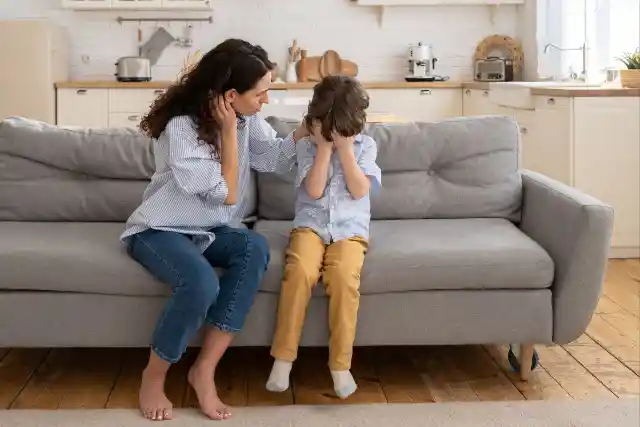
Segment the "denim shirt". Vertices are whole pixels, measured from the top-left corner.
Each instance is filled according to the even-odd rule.
[[[296,145],[296,151],[298,170],[295,182],[296,194],[294,228],[310,228],[316,232],[326,244],[356,236],[369,240],[370,206],[370,192],[360,199],[354,199],[347,187],[346,179],[338,153],[334,150],[332,154],[329,167],[327,185],[321,198],[316,200],[310,197],[302,183],[314,163],[317,147],[307,138],[302,138]],[[371,190],[377,190],[381,185],[381,171],[376,162],[377,154],[377,147],[375,142],[371,137],[361,134],[356,136],[353,148],[358,165],[371,180]]]
[[[285,138],[278,138],[274,129],[258,115],[244,117],[238,121],[238,164],[237,205],[228,205],[223,203],[228,194],[228,186],[223,176],[220,160],[213,157],[209,146],[198,138],[197,127],[189,116],[172,117],[161,136],[154,142],[156,169],[144,194],[141,204],[129,218],[121,238],[126,243],[128,237],[150,228],[181,233],[191,236],[203,252],[215,238],[210,229],[224,225],[237,226],[241,223],[249,208],[247,193],[250,183],[250,171],[286,173],[292,170],[295,165],[296,150],[292,132]]]

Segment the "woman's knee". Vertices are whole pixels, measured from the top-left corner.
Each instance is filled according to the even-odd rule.
[[[252,237],[253,244],[256,250],[260,255],[268,258],[270,253],[269,243],[265,236],[257,232],[251,231],[250,234]]]
[[[261,234],[248,229],[243,231],[246,237],[246,246],[245,251],[251,254],[251,258],[256,262],[258,262],[266,267],[270,260],[270,251],[267,239]]]
[[[195,265],[191,270],[182,274],[180,283],[175,292],[180,292],[186,295],[197,304],[202,303],[203,306],[208,307],[216,300],[220,289],[217,275],[211,266],[207,263]]]

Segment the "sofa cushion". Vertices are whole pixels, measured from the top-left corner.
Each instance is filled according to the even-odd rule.
[[[67,128],[18,117],[11,117],[0,121],[0,220],[17,221],[45,221],[124,222],[140,204],[143,194],[156,168],[152,140],[133,129],[121,128],[100,129],[86,128]],[[254,172],[245,196],[243,218],[254,217],[257,206],[257,185]]]
[[[5,289],[81,292],[103,294],[140,295],[170,295],[169,287],[156,280],[140,265],[129,256],[118,239],[124,228],[124,223],[58,223],[54,224],[37,222],[0,222],[0,288]]]
[[[395,220],[371,221],[371,242],[361,277],[361,294],[368,294],[428,290],[480,289],[537,289],[550,287],[553,279],[554,266],[550,256],[536,243],[506,219],[437,219],[433,220]],[[269,267],[262,286],[263,291],[279,292],[284,262],[284,254],[291,225],[290,221],[276,221],[259,220],[254,228],[268,239],[272,253]]]
[[[158,296],[170,296],[170,288],[153,277],[148,271],[129,256],[118,238],[124,229],[124,223],[61,223],[0,221],[0,289],[75,292],[94,294]],[[223,274],[225,269],[215,268],[219,274]],[[241,224],[235,225],[239,227],[245,227]]]
[[[21,117],[10,117],[0,121],[0,153],[6,153],[38,162],[54,168],[100,178],[115,179],[149,179],[155,169],[152,140],[134,129],[126,128],[93,128],[63,127]]]
[[[463,117],[436,122],[389,124],[367,124],[363,133],[372,136],[377,143],[378,157],[377,161],[383,172],[382,189],[372,199],[372,219],[470,218],[505,218],[515,222],[519,221],[521,204],[521,183],[518,160],[519,136],[518,125],[512,118],[497,116]],[[295,171],[287,175],[259,174],[258,179],[259,198],[258,213],[260,218],[276,220],[289,220],[293,218],[294,195],[293,186]],[[268,121],[282,137],[297,126],[296,122],[267,116]]]

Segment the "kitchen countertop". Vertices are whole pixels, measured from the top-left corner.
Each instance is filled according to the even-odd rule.
[[[640,96],[640,89],[616,87],[547,87],[540,86],[531,88],[531,95],[563,97],[635,97]],[[367,89],[443,88],[460,88],[484,90],[490,90],[490,85],[497,83],[481,82],[446,81],[442,82],[411,82],[397,81],[393,82],[373,81],[362,81],[363,86]],[[166,89],[175,82],[168,81],[157,81],[134,83],[126,83],[113,80],[102,80],[88,81],[79,80],[58,82],[54,85],[58,88],[129,88],[152,89]],[[316,82],[305,82],[289,83],[281,82],[271,84],[271,90],[312,89]]]
[[[176,82],[164,81],[158,81],[129,83],[114,81],[86,81],[80,80],[78,81],[65,81],[56,83],[56,88],[129,88],[158,89],[165,89]],[[463,87],[463,82],[456,81],[436,82],[406,82],[402,81],[390,82],[371,82],[363,81],[362,84],[366,89],[391,89],[414,88],[459,88]],[[299,89],[312,89],[317,82],[275,83],[271,84],[270,88],[274,90]]]
[[[640,97],[640,89],[616,87],[565,87],[559,88],[555,87],[537,87],[535,88],[531,88],[531,94],[536,95],[562,97]]]
[[[542,86],[530,87],[531,95],[562,97],[633,97],[640,96],[640,89],[616,87],[578,86],[572,87],[568,86],[560,87],[549,85],[548,87]],[[462,87],[467,89],[490,90],[491,85],[498,85],[501,83],[479,82],[463,82]],[[519,82],[509,82],[510,85],[517,85]]]

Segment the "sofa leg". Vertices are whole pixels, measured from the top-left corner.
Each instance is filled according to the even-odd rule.
[[[520,377],[522,381],[527,381],[529,378],[531,373],[532,365],[534,354],[534,344],[520,344]]]

